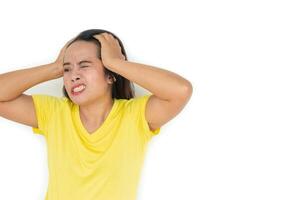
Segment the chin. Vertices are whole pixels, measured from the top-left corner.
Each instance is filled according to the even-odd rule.
[[[68,94],[73,103],[80,105],[85,104],[83,103],[87,101],[86,96],[81,95],[77,95],[77,97],[75,94],[75,96],[69,93]]]
[[[75,98],[71,98],[71,99],[73,103],[79,105],[77,106],[82,106],[87,104],[87,100],[85,99]]]

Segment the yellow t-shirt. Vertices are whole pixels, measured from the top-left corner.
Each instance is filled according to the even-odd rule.
[[[161,128],[151,131],[145,118],[145,111],[146,103],[151,95],[146,95],[129,99],[114,99],[114,103],[112,109],[103,123],[98,129],[91,134],[87,132],[81,121],[79,113],[79,106],[66,98],[40,94],[32,94],[38,122],[38,128],[32,127],[33,132],[44,135],[47,143],[49,178],[46,200],[135,200],[136,196],[138,183],[147,144],[151,138],[159,133]]]

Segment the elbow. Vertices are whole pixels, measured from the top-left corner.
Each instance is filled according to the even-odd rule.
[[[186,81],[183,85],[181,91],[179,95],[181,99],[185,99],[183,100],[187,101],[191,98],[193,91],[193,87],[191,82],[190,81]]]

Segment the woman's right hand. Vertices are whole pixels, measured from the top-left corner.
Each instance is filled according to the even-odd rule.
[[[63,61],[66,49],[67,49],[67,47],[74,38],[72,38],[72,39],[68,41],[60,51],[60,52],[57,58],[54,62],[53,64],[57,69],[57,74],[56,78],[62,77],[63,75],[63,70],[64,72],[63,65]]]

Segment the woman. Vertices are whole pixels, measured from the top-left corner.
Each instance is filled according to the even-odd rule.
[[[189,81],[172,72],[155,67],[128,61],[126,53],[122,43],[117,36],[107,30],[91,29],[81,33],[64,46],[55,62],[41,66],[5,73],[0,75],[1,94],[0,99],[0,116],[32,127],[34,133],[45,135],[48,151],[49,183],[46,199],[51,200],[135,200],[138,182],[144,157],[149,140],[160,132],[160,128],[179,113],[190,99],[192,92],[192,86]],[[63,91],[65,96],[61,98],[43,94],[25,95],[23,92],[39,83],[62,77],[64,81]],[[131,81],[139,85],[153,93],[153,94],[134,98],[134,93]]]

